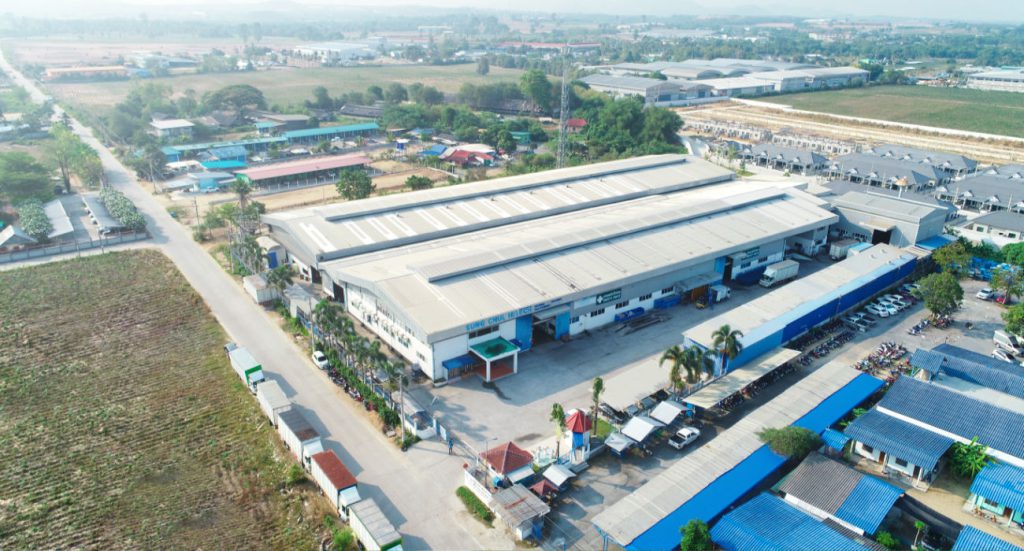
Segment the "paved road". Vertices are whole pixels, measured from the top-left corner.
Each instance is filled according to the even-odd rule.
[[[190,232],[173,220],[163,207],[139,185],[132,174],[93,135],[89,129],[72,120],[74,131],[99,152],[109,183],[129,197],[145,217],[153,237],[152,243],[168,256],[207,303],[211,311],[234,341],[251,350],[264,366],[269,377],[278,381],[292,401],[321,433],[358,478],[363,495],[374,498],[403,535],[406,549],[446,549],[511,548],[511,543],[496,530],[487,530],[468,516],[454,494],[454,488],[461,483],[461,459],[447,455],[447,448],[436,442],[420,443],[405,454],[359,416],[352,402],[312,366],[305,353],[255,304],[245,295],[241,288],[192,238]],[[39,103],[48,98],[36,85],[14,70],[0,54],[0,66]]]

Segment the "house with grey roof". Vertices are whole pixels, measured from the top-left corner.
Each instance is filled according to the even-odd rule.
[[[1002,210],[1011,210],[1017,212],[1024,212],[1024,187],[1019,180],[992,175],[980,175],[938,185],[934,189],[935,198],[954,203],[959,209],[984,213]]]
[[[945,183],[950,178],[945,174],[940,172],[930,165],[903,160],[861,153],[854,153],[834,158],[826,171],[830,177],[882,188],[893,189],[921,190]]]
[[[0,252],[15,250],[38,244],[38,241],[31,237],[20,228],[12,225],[9,225],[0,232]]]
[[[963,176],[974,172],[978,166],[978,162],[962,155],[932,151],[892,144],[883,144],[864,151],[868,154],[888,158],[929,165],[951,177]]]
[[[827,167],[829,163],[829,159],[821,154],[811,151],[793,147],[771,143],[763,143],[744,147],[740,153],[741,157],[760,166],[804,174],[812,174]]]
[[[990,212],[981,216],[966,221],[958,228],[959,234],[975,243],[987,243],[1000,248],[1005,245],[1024,241],[1024,215],[1018,210],[1007,211],[1003,210]]]
[[[979,175],[989,175],[1002,177],[1011,179],[1020,180],[1024,179],[1024,164],[1006,164],[1008,165],[993,166],[978,172]]]

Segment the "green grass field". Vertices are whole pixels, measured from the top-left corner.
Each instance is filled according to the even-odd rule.
[[[0,549],[314,549],[326,503],[308,483],[286,486],[286,469],[292,465],[251,395],[231,370],[221,347],[226,337],[199,297],[165,256],[153,251],[115,253],[0,272],[0,436]]]
[[[937,88],[921,86],[879,86],[844,90],[783,95],[762,99],[769,102],[791,105],[797,109],[915,124],[1019,137],[1024,137],[1024,94],[953,88]]]
[[[189,88],[200,94],[232,84],[250,84],[262,90],[270,104],[297,105],[312,97],[312,90],[317,86],[325,86],[332,95],[355,91],[365,91],[368,86],[376,84],[382,86],[395,82],[406,85],[418,82],[435,87],[444,92],[457,92],[465,82],[477,84],[517,80],[522,71],[492,67],[489,76],[477,75],[475,63],[443,66],[426,66],[420,65],[400,66],[285,69],[279,70],[231,73],[185,75],[150,79],[146,82],[157,82],[170,85],[175,93],[182,93]],[[134,83],[130,81],[67,83],[63,84],[53,83],[48,86],[56,98],[70,104],[102,114],[126,96]]]

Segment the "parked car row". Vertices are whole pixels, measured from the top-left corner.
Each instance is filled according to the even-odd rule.
[[[981,300],[990,301],[994,301],[1000,304],[1007,304],[1007,298],[1004,293],[1000,293],[990,288],[986,287],[978,291],[975,296]]]

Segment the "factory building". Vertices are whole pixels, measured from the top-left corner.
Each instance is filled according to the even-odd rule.
[[[355,317],[433,380],[446,380],[470,369],[517,371],[517,357],[539,340],[562,339],[656,308],[678,303],[681,297],[712,283],[734,279],[780,259],[788,248],[812,254],[823,248],[829,226],[838,220],[823,201],[803,192],[741,182],[715,186],[733,179],[730,172],[695,157],[661,155],[618,161],[264,216],[272,234],[298,263]]]
[[[625,97],[636,96],[642,98],[645,104],[661,105],[684,104],[689,101],[711,97],[711,88],[705,84],[685,81],[662,80],[651,78],[624,76],[600,75],[590,75],[580,80],[593,90],[603,92],[615,97]]]
[[[1024,93],[1024,69],[1017,68],[1011,69],[982,72],[968,75],[966,87],[975,89]]]
[[[903,198],[860,192],[849,192],[830,200],[841,221],[832,228],[832,235],[836,240],[849,239],[875,244],[880,243],[889,244],[900,247],[908,247],[943,233],[948,210],[940,206]]]

